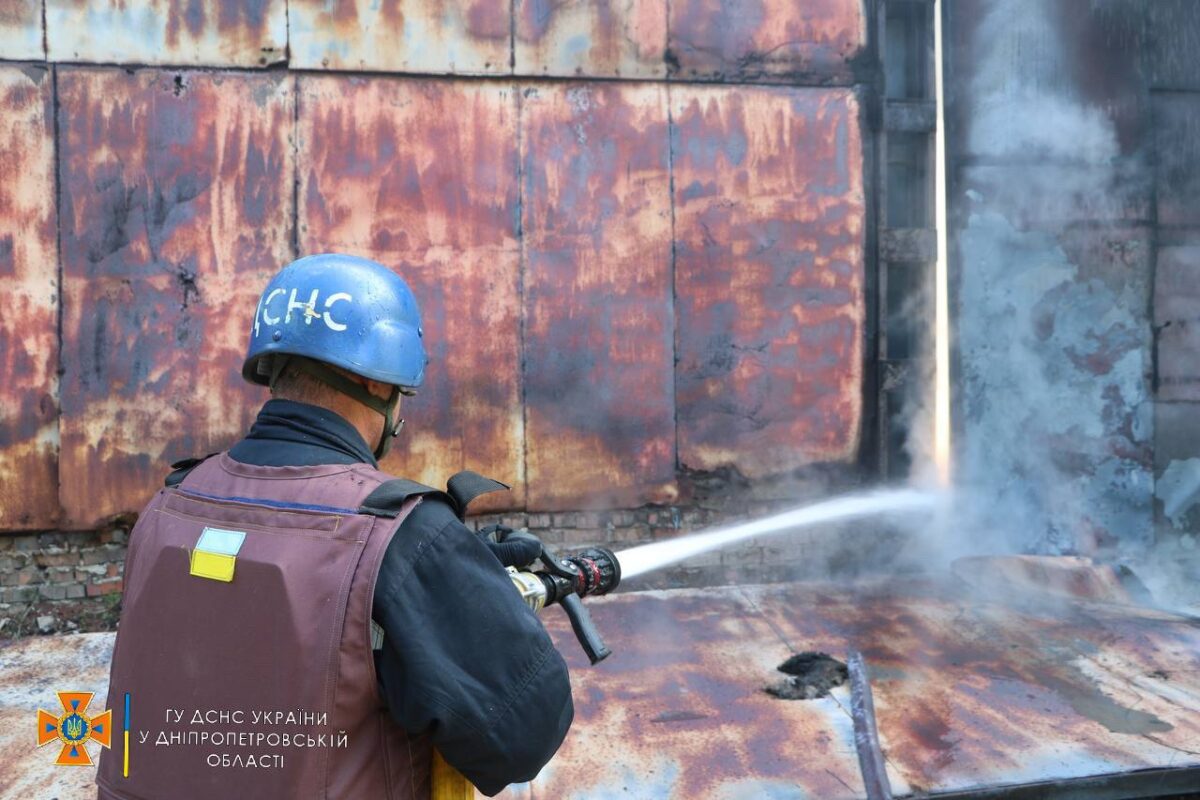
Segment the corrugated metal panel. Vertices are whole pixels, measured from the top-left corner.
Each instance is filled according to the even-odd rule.
[[[794,652],[823,651],[843,660],[852,649],[863,652],[870,673],[882,746],[895,795],[963,790],[1163,768],[1200,770],[1200,677],[1194,668],[1200,630],[1191,619],[1133,606],[1038,596],[1025,587],[1016,607],[967,589],[965,584],[889,580],[885,583],[818,583],[625,594],[585,601],[614,655],[589,668],[562,615],[553,608],[542,614],[571,666],[577,719],[562,749],[532,784],[510,788],[502,797],[655,798],[815,797],[829,800],[864,797],[850,721],[848,686],[835,688],[829,698],[807,701],[778,701],[761,690],[782,677],[774,668]]]
[[[53,128],[53,79],[48,69],[0,67],[0,172],[4,177],[0,182],[0,297],[4,297],[4,311],[0,316],[0,459],[0,531],[52,526],[59,514],[57,492],[58,425],[58,367],[55,182]]]
[[[439,486],[451,474],[466,467],[514,485],[514,493],[480,498],[479,508],[510,507],[524,503],[523,418],[520,397],[520,326],[517,179],[516,96],[512,85],[495,83],[317,77],[300,79],[300,196],[301,248],[305,253],[341,250],[376,258],[393,267],[408,280],[420,301],[431,362],[421,394],[403,403],[403,414],[409,421],[385,469]]]
[[[807,0],[801,4],[792,0],[670,0],[669,62],[671,74],[683,79],[713,79],[727,81],[773,81],[795,83],[850,83],[853,79],[853,61],[862,52],[866,41],[866,17],[862,0]]]
[[[526,90],[522,98],[522,149],[526,308],[526,393],[528,428],[529,503],[532,508],[635,505],[674,498],[673,318],[671,276],[671,222],[666,89],[660,85],[622,86],[608,84],[546,87]]]
[[[1180,244],[1165,245],[1160,243],[1155,252],[1153,312],[1155,326],[1162,326],[1170,323],[1200,318],[1200,230]]]
[[[690,468],[712,469],[731,464],[750,477],[779,473],[815,462],[847,461],[855,458],[860,432],[864,294],[864,204],[862,148],[857,97],[845,90],[672,88],[678,335],[677,393],[680,462]]]
[[[947,74],[953,83],[947,108],[950,154],[957,164],[960,193],[971,204],[969,216],[982,212],[998,212],[1019,229],[1060,230],[1072,224],[1112,220],[1139,222],[1152,218],[1154,188],[1144,161],[1150,122],[1159,112],[1152,106],[1144,74],[1147,51],[1144,33],[1147,10],[1136,3],[1112,3],[1103,13],[1079,14],[1068,5],[960,0],[947,17]],[[1057,126],[1029,126],[1029,117],[1063,119]]]
[[[54,61],[255,67],[284,62],[287,57],[287,0],[259,0],[253,3],[236,0],[153,0],[131,3],[124,0],[45,0],[49,58]]]
[[[263,390],[243,384],[240,373],[248,329],[260,291],[278,267],[290,259],[293,184],[291,79],[277,75],[64,69],[60,75],[64,349],[61,498],[71,525],[89,528],[110,515],[137,510],[161,482],[170,461],[227,447],[244,431],[264,397]]]
[[[1200,402],[1200,320],[1188,320],[1174,323],[1164,328],[1159,335],[1156,353],[1157,357],[1159,386],[1158,399],[1170,402]]]
[[[448,74],[504,74],[510,72],[511,14],[510,3],[487,0],[447,3],[442,0],[347,0],[333,4],[324,0],[291,0],[288,7],[291,57],[291,66],[305,69],[360,70]]]
[[[45,58],[41,0],[6,0],[0,7],[0,58],[18,60],[26,59],[39,60]]]
[[[543,0],[516,0],[514,56],[516,73],[524,75],[583,76],[661,78],[666,77],[667,0],[560,0],[554,3]]]

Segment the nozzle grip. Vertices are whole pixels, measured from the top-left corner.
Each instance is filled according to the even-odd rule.
[[[576,636],[592,664],[596,664],[609,656],[611,652],[604,643],[588,612],[579,597],[574,594],[569,594],[559,599],[559,603],[566,612]]]

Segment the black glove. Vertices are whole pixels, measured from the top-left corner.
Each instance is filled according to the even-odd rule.
[[[494,525],[481,529],[478,533],[504,567],[524,567],[536,560],[541,553],[542,547],[540,540],[525,531],[516,532],[506,526]]]

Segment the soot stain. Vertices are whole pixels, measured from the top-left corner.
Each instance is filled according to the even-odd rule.
[[[778,671],[784,673],[786,677],[763,688],[765,692],[779,699],[786,700],[810,700],[828,696],[831,690],[846,683],[848,679],[848,670],[844,663],[822,652],[804,652],[793,655],[777,667]]]

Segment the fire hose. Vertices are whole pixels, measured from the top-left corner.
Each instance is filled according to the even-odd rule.
[[[499,528],[492,532],[506,542],[515,539],[529,539],[537,542],[540,551],[535,561],[540,563],[540,569],[530,565],[522,569],[507,567],[509,575],[522,598],[533,611],[537,612],[557,603],[566,613],[578,641],[593,665],[611,655],[581,598],[606,594],[619,584],[621,577],[620,565],[614,553],[606,548],[594,547],[560,558],[534,535],[527,532]],[[435,750],[433,760],[432,783],[432,800],[470,800],[475,797],[475,788],[460,772],[450,765]]]

